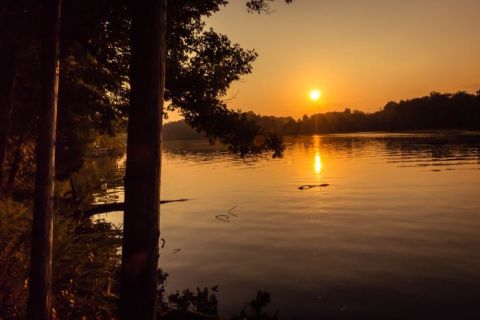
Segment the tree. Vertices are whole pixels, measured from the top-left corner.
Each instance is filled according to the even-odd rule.
[[[36,175],[32,232],[32,239],[29,286],[29,295],[27,309],[27,319],[50,319],[51,307],[51,285],[53,222],[53,194],[54,190],[55,150],[56,125],[59,73],[59,47],[61,0],[44,1],[44,28],[42,58],[41,62],[43,68],[42,97],[39,107],[39,128],[37,148]]]
[[[161,129],[163,114],[165,79],[166,41],[166,0],[148,0],[142,2],[130,1],[129,6],[132,17],[130,82],[131,88],[130,98],[125,186],[125,206],[123,231],[120,310],[120,319],[156,319],[158,252],[160,230],[159,226],[161,139]]]
[[[156,319],[156,301],[158,258],[158,243],[160,234],[159,219],[161,152],[161,136],[165,83],[165,65],[167,50],[167,15],[166,0],[148,0],[141,3],[132,0],[128,3],[132,20],[130,82],[131,88],[130,98],[125,186],[125,205],[122,256],[120,314],[121,319]],[[242,155],[259,152],[272,147],[278,142],[271,138],[259,143],[254,143],[260,130],[241,113],[228,110],[224,104],[218,104],[218,92],[225,93],[228,85],[239,76],[232,72],[233,77],[222,77],[226,85],[206,94],[199,104],[182,106],[189,111],[184,113],[191,124],[205,131],[212,138],[225,137],[225,141],[231,143],[232,149]],[[206,33],[204,40],[204,52],[211,55],[209,42],[225,42],[224,38],[218,39],[214,33]],[[206,61],[202,59],[202,53],[197,53],[199,59],[189,59],[194,64],[190,70],[198,68],[205,75]],[[251,10],[259,11],[266,7],[266,1],[250,1],[246,3]],[[213,1],[202,4],[215,8],[227,1]],[[233,130],[239,130],[229,139],[227,134]],[[215,120],[213,124],[206,125],[205,119]],[[193,11],[196,5],[183,7]],[[185,59],[188,52],[180,52]],[[220,126],[222,120],[231,120]],[[196,2],[197,9],[203,5]],[[250,70],[239,70],[244,73]]]

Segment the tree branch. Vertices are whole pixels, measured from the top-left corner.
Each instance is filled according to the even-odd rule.
[[[98,214],[112,212],[117,212],[124,211],[125,207],[125,203],[124,202],[120,202],[118,203],[114,203],[100,204],[94,205],[90,208],[81,212],[81,216],[84,218],[88,218]],[[176,202],[183,202],[191,200],[189,199],[178,199],[176,200],[166,200],[160,201],[160,204],[164,204]]]

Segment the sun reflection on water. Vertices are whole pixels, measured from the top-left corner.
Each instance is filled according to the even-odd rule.
[[[314,158],[314,169],[315,173],[317,176],[321,173],[323,165],[322,160],[320,153],[320,144],[321,140],[320,136],[316,135],[318,136],[313,136],[313,148],[315,153]]]
[[[314,168],[315,172],[317,175],[321,173],[322,169],[322,162],[321,157],[319,152],[318,151],[315,155],[314,164]]]

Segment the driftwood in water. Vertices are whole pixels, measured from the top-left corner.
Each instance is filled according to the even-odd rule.
[[[239,216],[232,212],[238,206],[235,206],[233,207],[227,211],[227,214],[224,214],[216,215],[215,218],[223,222],[229,223],[230,221],[230,216],[237,217]]]
[[[305,185],[298,187],[299,190],[303,190],[310,189],[317,187],[327,187],[330,185],[328,184],[322,184],[318,185]]]
[[[116,203],[100,204],[94,205],[89,209],[86,210],[82,212],[82,217],[87,218],[95,215],[98,214],[111,212],[124,211],[125,207],[125,203],[123,202],[118,202],[120,203]],[[182,202],[190,200],[188,199],[178,199],[176,200],[164,200],[160,201],[160,204],[163,204],[175,202]]]

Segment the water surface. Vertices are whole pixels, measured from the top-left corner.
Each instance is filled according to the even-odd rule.
[[[458,133],[386,134],[364,134],[313,136],[288,138],[285,157],[281,159],[264,158],[244,161],[219,148],[212,147],[201,141],[169,141],[165,143],[162,176],[162,199],[189,198],[193,201],[163,205],[161,209],[161,236],[167,242],[161,251],[160,266],[169,273],[168,290],[219,285],[220,313],[225,316],[234,314],[261,289],[272,293],[272,310],[278,309],[282,319],[404,319],[480,319],[480,136],[471,133],[460,137]],[[107,218],[120,224],[121,214],[111,213]],[[299,186],[321,184],[329,185],[300,191]],[[115,191],[122,198],[122,189],[118,187]]]

